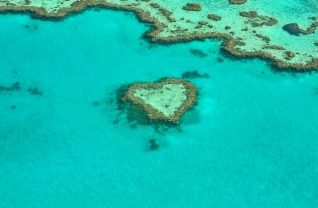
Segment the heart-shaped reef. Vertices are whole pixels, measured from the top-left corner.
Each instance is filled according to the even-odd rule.
[[[185,80],[173,78],[167,78],[161,80],[157,82],[143,83],[136,83],[129,86],[122,100],[131,102],[135,105],[142,107],[142,108],[150,119],[155,120],[159,120],[169,122],[178,122],[186,111],[193,106],[196,101],[196,95],[197,91],[196,87],[189,82]]]

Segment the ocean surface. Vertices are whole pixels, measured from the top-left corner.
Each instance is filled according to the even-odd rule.
[[[257,59],[234,59],[220,52],[221,41],[215,40],[195,41],[181,44],[163,45],[151,44],[142,38],[142,34],[150,29],[149,25],[138,22],[133,13],[93,9],[60,21],[44,21],[31,18],[27,15],[13,14],[0,15],[0,85],[2,89],[0,93],[0,208],[61,208],[80,207],[179,208],[226,208],[247,207],[268,208],[318,208],[318,73],[298,73],[278,71],[267,62]],[[116,94],[121,86],[139,81],[155,81],[163,77],[181,78],[183,72],[196,71],[209,76],[188,79],[199,88],[198,104],[185,115],[179,127],[157,129],[150,125],[143,125],[127,119],[126,113],[121,111],[116,102]],[[160,146],[158,150],[150,151],[148,140],[155,137]]]

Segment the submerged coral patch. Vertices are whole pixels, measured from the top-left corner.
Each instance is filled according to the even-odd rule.
[[[207,17],[209,19],[211,19],[215,21],[220,21],[222,19],[221,16],[214,14],[208,14]]]
[[[298,24],[296,23],[290,23],[283,26],[283,30],[284,30],[290,34],[293,35],[299,36],[300,34],[305,35],[311,34],[315,32],[318,26],[318,22],[313,22],[308,28],[304,29],[300,28]]]
[[[36,87],[31,87],[27,89],[23,89],[21,86],[20,82],[16,81],[18,82],[15,82],[9,86],[6,86],[0,85],[0,92],[3,91],[3,92],[7,91],[5,92],[16,91],[25,91],[29,93],[31,95],[43,95],[42,91]]]
[[[203,78],[209,78],[209,75],[205,73],[201,73],[197,71],[188,71],[183,73],[182,73],[181,77],[184,79],[188,79]]]
[[[229,0],[229,3],[232,4],[243,4],[247,2],[247,0]]]
[[[201,11],[201,9],[202,9],[200,4],[196,3],[188,3],[182,7],[184,10],[193,11]]]
[[[190,53],[194,55],[202,58],[207,56],[208,54],[198,49],[190,49]]]
[[[32,95],[43,95],[43,93],[36,87],[30,87],[30,89],[29,87],[27,91]]]
[[[24,26],[27,30],[32,31],[37,31],[38,30],[38,26],[36,25],[30,25],[28,24]]]
[[[158,143],[156,139],[152,138],[153,139],[149,139],[149,149],[151,150],[155,150],[159,149],[160,145]]]
[[[0,85],[0,92],[3,91],[19,91],[21,89],[20,84],[20,82],[15,82],[11,85],[10,86],[6,86]]]
[[[247,11],[249,12],[242,11],[244,12],[240,12],[240,16],[248,18],[249,19],[245,22],[248,23],[253,27],[260,27],[264,25],[268,26],[272,26],[278,23],[278,22],[275,18],[267,16],[260,15],[255,11]]]

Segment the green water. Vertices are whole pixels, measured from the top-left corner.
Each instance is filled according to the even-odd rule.
[[[138,208],[145,207],[227,207],[316,208],[318,203],[318,73],[296,74],[276,71],[265,62],[258,60],[232,60],[219,52],[221,42],[210,40],[165,46],[153,45],[142,39],[142,34],[150,28],[138,22],[133,14],[123,12],[91,10],[58,22],[35,20],[26,15],[0,15],[1,48],[0,67],[0,85],[8,87],[16,82],[20,82],[20,90],[0,90],[0,208],[26,207],[134,207]],[[116,91],[120,86],[138,81],[154,81],[163,77],[181,77],[182,73],[195,70],[210,77],[189,80],[199,88],[198,104],[186,114],[179,127],[156,131],[153,127],[126,120],[126,113],[116,110]],[[161,147],[155,151],[149,151],[148,142],[149,138],[156,138]],[[206,55],[200,56],[191,53],[191,49],[201,50]],[[40,93],[29,93],[29,88],[36,88]]]

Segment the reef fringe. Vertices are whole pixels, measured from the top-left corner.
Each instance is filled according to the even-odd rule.
[[[152,29],[148,31],[144,34],[144,38],[154,43],[165,44],[187,42],[194,40],[201,40],[211,38],[218,38],[223,39],[222,49],[234,56],[242,58],[260,58],[268,61],[272,61],[275,66],[279,69],[283,69],[297,71],[301,71],[318,70],[318,58],[312,58],[311,62],[304,64],[290,64],[276,58],[270,54],[262,51],[256,51],[250,52],[237,50],[235,47],[237,44],[233,37],[229,35],[220,33],[193,34],[189,35],[182,35],[170,37],[159,37],[158,34],[164,29],[164,25],[150,16],[150,14],[137,7],[113,4],[113,3],[91,0],[79,1],[75,2],[68,8],[64,8],[55,13],[49,13],[43,8],[27,6],[17,7],[0,7],[0,13],[10,12],[17,13],[26,13],[30,14],[34,17],[41,19],[56,20],[62,19],[72,14],[78,13],[88,8],[96,7],[124,11],[130,11],[135,12],[139,20],[143,22],[149,23],[152,25]]]

